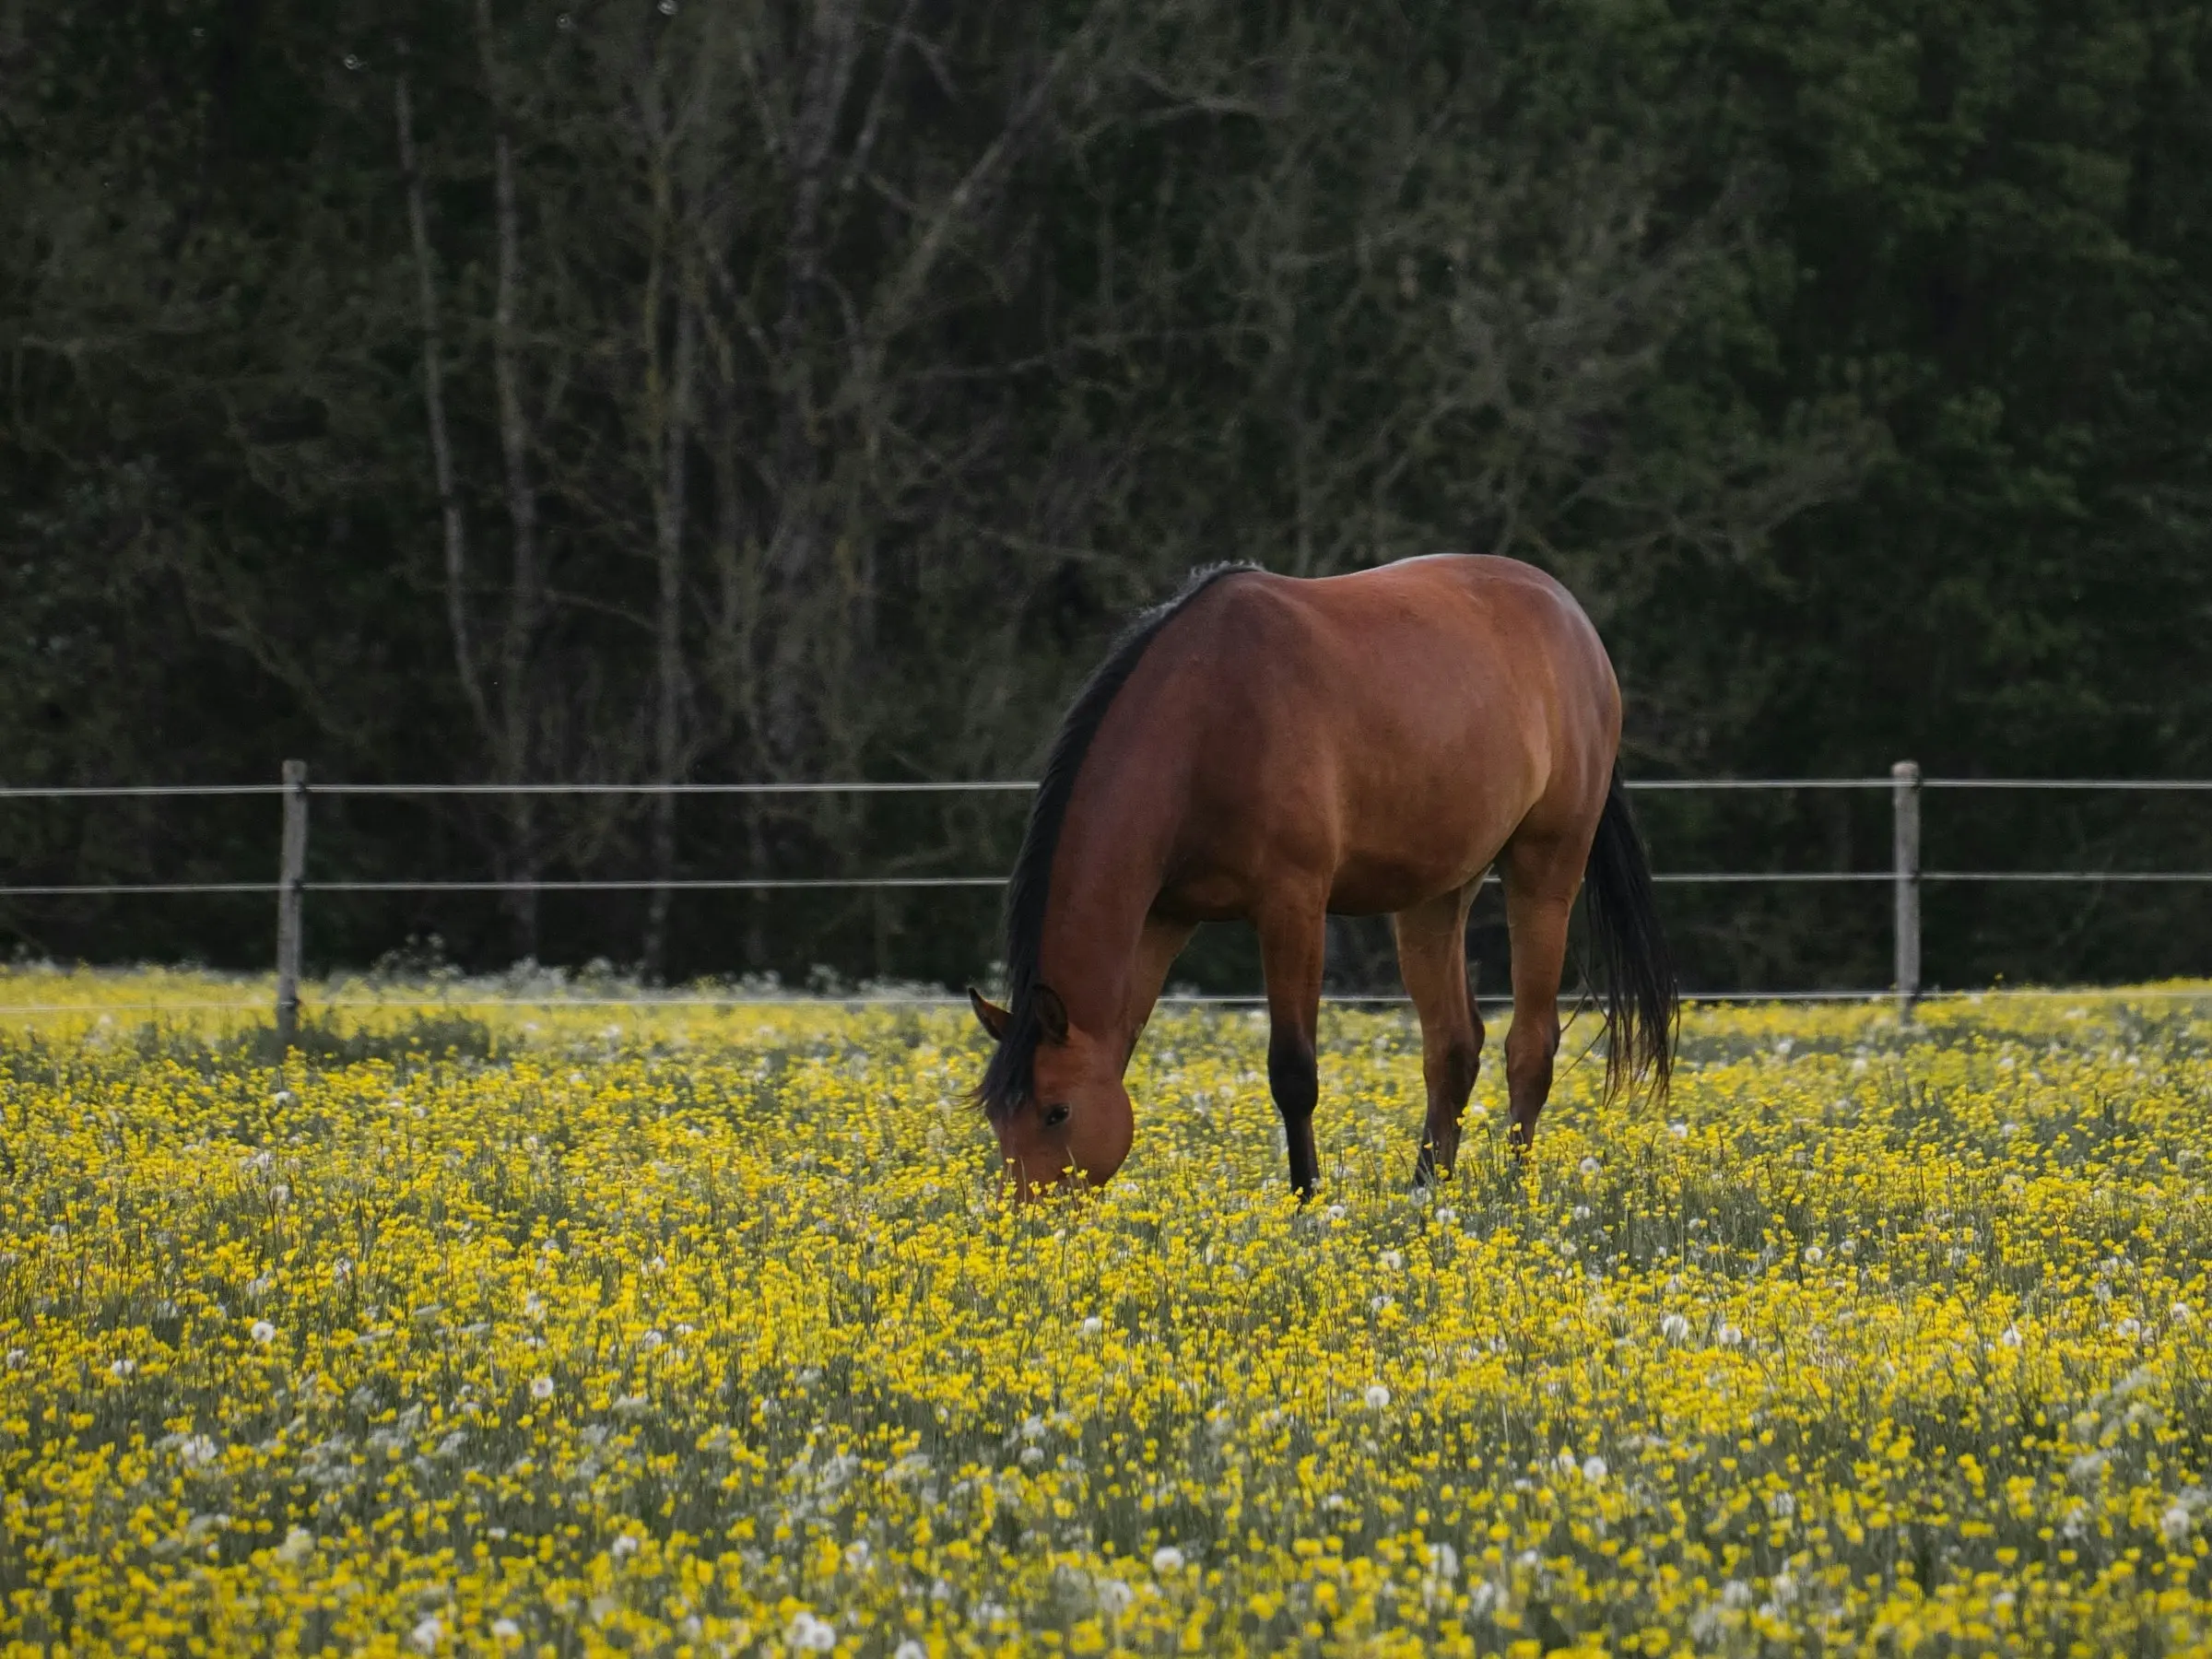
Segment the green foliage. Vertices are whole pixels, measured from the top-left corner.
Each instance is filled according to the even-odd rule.
[[[328,779],[1018,776],[1117,618],[1215,558],[1316,574],[1445,547],[1512,552],[1559,572],[1599,619],[1628,689],[1632,771],[1866,773],[1912,754],[1934,771],[2034,774],[2203,771],[2212,343],[2208,8],[2178,1],[1690,0],[1314,12],[1213,1],[1043,7],[724,5],[563,13],[449,3],[290,9],[179,3],[54,11],[0,1],[0,766],[6,782],[270,779],[288,753]],[[316,872],[354,877],[994,871],[1020,830],[1017,801],[685,808],[672,826],[634,806],[317,805]],[[636,900],[319,900],[312,948],[357,962],[434,927],[467,959],[642,958],[656,971],[967,974],[992,952],[987,895],[704,900],[653,920]],[[2065,898],[2070,909],[1936,894],[1929,965],[1940,980],[2202,971],[2203,903]],[[8,880],[261,877],[273,857],[266,808],[4,807]],[[1681,896],[1676,924],[1701,983],[1881,982],[1886,926],[1865,895]],[[2192,865],[2212,861],[2212,840],[2181,810],[1981,800],[1931,806],[1932,865]],[[1666,801],[1646,814],[1664,866],[1878,865],[1888,828],[1873,803]],[[33,952],[263,960],[259,904],[11,902],[0,931]],[[1224,983],[1247,967],[1223,946],[1194,971]]]

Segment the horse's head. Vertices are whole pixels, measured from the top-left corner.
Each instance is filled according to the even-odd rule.
[[[1027,1197],[1073,1179],[1100,1186],[1114,1174],[1129,1152],[1134,1128],[1133,1106],[1122,1080],[1121,1053],[1109,1038],[1074,1026],[1059,995],[1039,984],[1010,1010],[993,1004],[971,988],[971,1006],[998,1046],[979,1091],[1018,1195]]]

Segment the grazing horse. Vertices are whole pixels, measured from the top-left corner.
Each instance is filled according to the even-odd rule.
[[[1427,1108],[1414,1173],[1420,1184],[1451,1171],[1485,1036],[1466,975],[1465,932],[1472,900],[1493,864],[1503,866],[1514,1008],[1506,1043],[1512,1143],[1525,1149],[1550,1087],[1560,1029],[1557,1005],[1572,904],[1583,880],[1608,1031],[1607,1089],[1647,1075],[1665,1089],[1677,1000],[1644,853],[1618,780],[1619,689],[1596,630],[1563,587],[1533,567],[1503,558],[1439,555],[1321,580],[1285,579],[1247,564],[1207,569],[1130,627],[1075,699],[1053,746],[1007,893],[1005,1008],[970,990],[976,1015],[998,1044],[977,1091],[1021,1194],[1075,1175],[1100,1185],[1124,1163],[1135,1129],[1124,1073],[1173,960],[1200,922],[1244,918],[1258,930],[1271,1023],[1268,1079],[1286,1130],[1291,1182],[1302,1198],[1315,1187],[1316,1030],[1328,913],[1393,914],[1402,976],[1422,1026]]]

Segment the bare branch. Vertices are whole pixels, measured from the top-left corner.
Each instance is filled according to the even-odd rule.
[[[489,735],[491,722],[477,672],[469,629],[465,523],[457,493],[442,387],[442,337],[420,167],[415,139],[408,76],[403,66],[394,82],[395,122],[414,256],[418,273],[425,404],[433,456],[434,477],[441,511],[449,629],[460,688],[481,730]]]
[[[840,194],[850,194],[858,179],[865,173],[877,141],[889,89],[903,48],[910,39],[910,24],[920,0],[904,0],[902,10],[889,32],[876,85],[865,110],[860,130],[849,154],[840,186]]]
[[[1054,55],[1043,72],[1033,80],[998,134],[941,202],[899,271],[889,279],[869,322],[870,348],[878,351],[907,324],[914,306],[952,235],[971,213],[979,211],[1039,124],[1057,83],[1071,63],[1088,53],[1106,6],[1100,6]]]

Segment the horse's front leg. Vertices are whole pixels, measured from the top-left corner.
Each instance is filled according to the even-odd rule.
[[[1325,944],[1325,912],[1321,902],[1280,905],[1261,913],[1257,922],[1270,1016],[1269,1077],[1272,1096],[1284,1122],[1291,1184],[1302,1201],[1312,1196],[1319,1174],[1312,1122],[1318,1097],[1316,1035]]]

